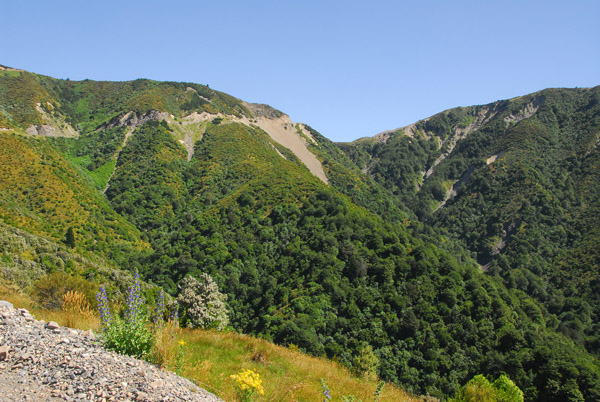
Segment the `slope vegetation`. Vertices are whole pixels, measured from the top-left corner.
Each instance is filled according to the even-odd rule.
[[[545,299],[526,288],[510,285],[503,275],[483,275],[471,251],[482,261],[492,257],[474,248],[442,218],[486,169],[492,169],[513,155],[511,144],[521,141],[535,148],[547,131],[532,132],[526,124],[544,128],[545,121],[531,123],[549,104],[545,93],[483,107],[457,109],[430,119],[386,136],[386,141],[366,140],[339,148],[308,126],[290,124],[278,111],[262,106],[253,106],[202,85],[141,80],[126,82],[63,81],[24,72],[1,70],[0,75],[2,142],[6,163],[2,163],[2,221],[7,225],[73,245],[78,252],[102,257],[125,268],[138,270],[147,279],[175,295],[178,282],[186,275],[211,274],[227,297],[234,329],[332,358],[358,371],[362,355],[370,355],[376,374],[413,392],[444,396],[479,372],[495,376],[507,372],[532,401],[600,399],[600,368],[580,340],[560,328]],[[290,132],[321,166],[322,178],[302,154],[276,136]],[[451,182],[463,177],[457,196],[434,214]],[[78,136],[43,136],[39,133],[59,129],[64,120]],[[473,210],[460,222],[471,222],[487,210]],[[581,194],[592,206],[584,212],[595,212],[593,193]],[[580,254],[561,254],[565,265]],[[40,192],[23,189],[21,183],[31,183]],[[593,143],[586,130],[573,129]],[[594,151],[585,163],[595,167]],[[508,133],[498,141],[494,129]],[[583,110],[574,99],[563,102]],[[72,226],[76,244],[66,236]],[[504,239],[509,249],[515,236]],[[19,163],[17,149],[27,157]],[[493,163],[485,163],[492,154],[497,156]],[[594,129],[593,110],[588,124]],[[556,276],[554,282],[570,280]]]
[[[439,234],[455,240],[472,252],[487,275],[499,278],[509,289],[516,289],[535,298],[542,306],[541,312],[551,328],[566,335],[595,355],[599,353],[597,318],[600,313],[600,305],[597,298],[599,282],[598,237],[598,145],[600,138],[600,87],[588,89],[553,89],[484,106],[452,109],[404,129],[341,146],[353,160],[376,180],[387,186]]]

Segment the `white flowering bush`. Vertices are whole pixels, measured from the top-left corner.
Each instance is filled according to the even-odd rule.
[[[179,292],[177,300],[179,305],[183,308],[183,320],[189,328],[213,328],[220,330],[226,327],[229,322],[228,314],[226,304],[227,295],[220,293],[217,285],[209,274],[203,273],[199,280],[191,276],[186,277],[178,284]]]

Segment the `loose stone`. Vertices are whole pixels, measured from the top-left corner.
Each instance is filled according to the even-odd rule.
[[[91,330],[86,332],[60,327],[56,322],[40,323],[25,309],[16,309],[8,302],[0,301],[0,400],[10,402],[30,401],[43,402],[72,401],[98,401],[179,402],[183,401],[212,402],[223,402],[219,398],[197,387],[189,381],[144,362],[103,349]]]

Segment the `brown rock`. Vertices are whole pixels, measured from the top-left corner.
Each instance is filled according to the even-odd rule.
[[[8,359],[8,355],[10,347],[7,345],[2,345],[4,346],[0,346],[0,361],[3,361]]]
[[[151,388],[157,389],[155,388],[162,388],[164,385],[164,381],[161,379],[159,379],[154,381],[149,384]]]
[[[46,329],[55,330],[60,328],[60,327],[56,322],[52,321],[49,321],[45,326]]]

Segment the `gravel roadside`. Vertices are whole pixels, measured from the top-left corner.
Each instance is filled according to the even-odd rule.
[[[223,402],[220,398],[198,387],[191,382],[170,372],[164,371],[149,363],[103,349],[92,333],[59,326],[54,322],[46,323],[35,320],[26,309],[16,309],[8,302],[0,301],[0,402],[38,401],[43,402],[65,401],[76,402],[91,401],[98,402],[117,401],[156,402],[169,401]]]

